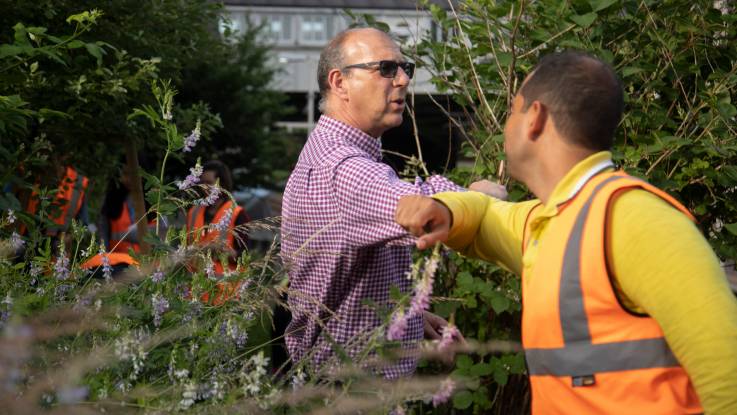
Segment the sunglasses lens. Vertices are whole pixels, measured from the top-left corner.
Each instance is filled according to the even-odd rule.
[[[403,70],[410,79],[412,79],[415,67],[415,64],[410,62],[405,62],[401,64],[401,66]]]
[[[398,63],[394,61],[380,61],[379,66],[380,75],[384,77],[390,78],[394,78],[396,75],[398,67]]]
[[[401,67],[402,69],[410,79],[413,77],[415,66],[415,64],[410,62],[404,62],[400,63],[395,61],[385,61],[379,61],[379,72],[382,77],[390,78],[394,78],[397,74],[398,68]]]

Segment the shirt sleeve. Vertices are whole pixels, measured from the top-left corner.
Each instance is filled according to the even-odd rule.
[[[341,162],[335,169],[334,179],[335,189],[340,211],[342,226],[346,230],[350,243],[357,246],[367,246],[379,244],[400,245],[412,245],[416,240],[394,221],[394,213],[400,196],[415,194],[430,195],[443,191],[466,191],[442,176],[431,176],[425,181],[417,178],[414,184],[401,180],[389,165],[361,157],[349,157]]]
[[[658,322],[670,347],[691,378],[706,414],[737,413],[737,312],[737,301],[731,292],[717,258],[698,228],[685,216],[657,196],[642,190],[633,190],[624,193],[614,201],[612,209],[610,260],[616,282],[624,295],[623,304],[634,304],[636,311],[644,311]]]
[[[450,210],[453,220],[448,240],[446,244],[453,249],[467,256],[478,258],[495,263],[517,274],[521,274],[522,266],[522,245],[525,223],[530,212],[539,202],[535,200],[517,203],[503,201],[478,192],[469,191],[464,193],[443,193],[433,196]]]

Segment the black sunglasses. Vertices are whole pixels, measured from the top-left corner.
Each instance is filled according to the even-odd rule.
[[[345,66],[342,70],[353,68],[372,69],[378,66],[379,73],[382,77],[395,79],[399,66],[411,80],[413,76],[415,68],[415,63],[409,62],[401,62],[390,60],[382,60],[380,61],[376,61]]]

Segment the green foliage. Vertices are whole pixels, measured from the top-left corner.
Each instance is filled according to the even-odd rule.
[[[268,65],[271,52],[267,45],[259,44],[260,27],[248,25],[240,32],[225,31],[226,42],[197,59],[184,68],[183,75],[186,80],[180,87],[179,100],[185,105],[202,101],[207,103],[213,112],[218,113],[225,127],[213,132],[212,139],[199,145],[193,152],[193,157],[200,157],[204,160],[218,158],[233,169],[233,177],[235,185],[262,186],[282,189],[301,148],[301,140],[269,127],[290,111],[285,102],[286,96],[268,88],[275,74],[275,69]]]
[[[498,173],[503,171],[503,125],[510,100],[541,55],[568,48],[588,51],[611,63],[623,81],[626,97],[625,115],[617,131],[614,160],[633,175],[642,177],[674,195],[698,216],[699,224],[721,259],[737,258],[737,199],[733,196],[737,185],[736,99],[737,95],[737,18],[728,4],[723,11],[714,9],[714,1],[682,1],[660,2],[625,0],[599,0],[564,2],[546,0],[538,1],[463,1],[450,10],[425,2],[436,23],[442,28],[443,41],[427,38],[407,52],[433,75],[433,81],[440,92],[452,94],[455,101],[462,106],[464,116],[455,123],[465,140],[461,151],[472,164],[452,172],[452,179],[467,184],[480,177],[497,178],[508,184],[511,201],[531,197],[523,186]],[[452,313],[464,333],[474,333],[477,339],[519,339],[519,287],[504,270],[451,256],[448,274],[436,295],[455,299],[452,303],[441,303],[435,308],[449,317]],[[524,381],[521,377],[508,378],[484,365],[473,374],[470,369],[486,361],[468,357],[457,361],[456,372],[484,384],[493,404],[475,400],[473,387],[454,396],[454,407],[480,413],[523,413],[527,405]]]

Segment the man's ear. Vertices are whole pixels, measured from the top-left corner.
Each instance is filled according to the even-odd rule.
[[[534,100],[528,108],[526,115],[527,130],[529,135],[529,138],[533,140],[537,139],[542,133],[545,127],[545,125],[548,119],[549,113],[546,106],[539,101]]]
[[[335,94],[338,97],[343,100],[347,99],[348,93],[346,86],[347,86],[345,81],[346,77],[342,71],[338,69],[332,69],[328,74],[327,80],[330,87],[331,92]]]

